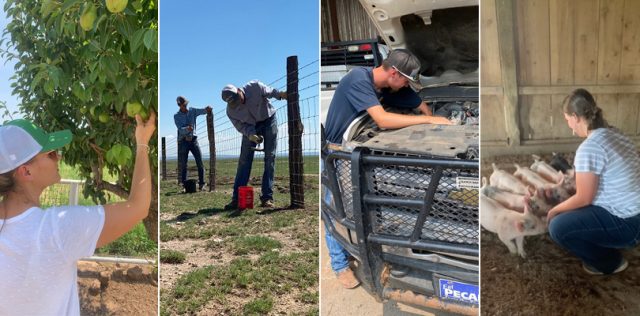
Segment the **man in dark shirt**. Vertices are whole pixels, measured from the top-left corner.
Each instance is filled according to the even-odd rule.
[[[397,48],[383,62],[381,66],[372,69],[363,67],[353,69],[340,80],[330,104],[325,126],[325,135],[328,143],[343,144],[343,135],[352,121],[365,110],[380,128],[392,129],[427,123],[434,124],[452,124],[447,118],[434,116],[428,106],[409,86],[410,82],[417,82],[421,66],[419,60],[407,50]],[[333,237],[330,230],[326,229],[325,235],[332,268],[341,284],[346,288],[355,288],[359,282],[350,268],[348,260],[349,254]],[[382,103],[390,106],[413,109],[418,108],[423,115],[407,115],[388,112],[383,108]],[[330,195],[324,198],[331,199]]]
[[[426,123],[437,124],[452,124],[447,118],[434,116],[428,106],[409,86],[409,82],[417,82],[420,66],[419,59],[406,50],[396,49],[383,62],[381,66],[372,69],[363,67],[355,68],[342,78],[331,101],[325,126],[326,137],[329,142],[337,144],[342,144],[342,136],[351,122],[360,114],[366,110],[380,128],[391,129]],[[388,112],[383,108],[382,103],[390,106],[404,108],[417,108],[425,115],[406,115]]]
[[[197,139],[197,135],[194,135],[194,132],[197,116],[202,115],[207,113],[211,113],[211,105],[204,108],[186,108],[189,102],[184,96],[179,96],[176,100],[180,110],[174,116],[174,121],[178,131],[177,135],[178,139],[178,157],[180,168],[180,182],[183,186],[186,180],[188,156],[190,151],[193,155],[198,169],[199,189],[202,191],[205,185],[204,180],[204,171],[201,153]]]

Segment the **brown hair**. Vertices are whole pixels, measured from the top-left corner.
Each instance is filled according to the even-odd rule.
[[[563,102],[563,112],[569,115],[574,114],[585,119],[588,123],[587,130],[593,130],[599,128],[606,128],[611,127],[603,117],[602,109],[598,107],[592,95],[586,89],[577,89],[567,96]]]
[[[4,196],[5,195],[9,192],[13,191],[15,188],[15,183],[14,176],[16,169],[15,169],[8,172],[1,174],[0,175],[0,195]]]

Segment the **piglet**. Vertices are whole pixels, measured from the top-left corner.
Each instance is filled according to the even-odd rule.
[[[574,195],[576,192],[576,184],[575,173],[575,169],[568,169],[570,170],[566,171],[564,176],[565,180],[563,184],[563,188],[570,194],[568,195]]]
[[[542,219],[532,214],[529,210],[528,206],[525,206],[524,213],[515,212],[503,206],[496,201],[480,193],[481,225],[487,230],[498,234],[499,239],[504,243],[512,254],[518,254],[523,258],[527,257],[523,246],[524,240],[524,236],[536,235],[544,233],[547,229],[546,224]]]
[[[483,185],[480,190],[480,193],[498,202],[509,209],[522,213],[524,212],[525,202],[524,196],[500,189],[492,185],[488,185],[486,177],[482,177],[482,183]]]
[[[554,206],[549,203],[548,204],[545,190],[541,189],[536,189],[535,194],[531,196],[527,194],[524,198],[525,203],[530,209],[533,214],[539,217],[546,217],[547,213]]]
[[[569,194],[562,186],[564,181],[564,177],[557,183],[551,183],[547,181],[541,176],[534,172],[530,169],[526,167],[521,167],[517,164],[514,164],[516,168],[514,175],[520,179],[524,182],[533,186],[537,190],[544,190],[547,201],[548,202],[554,205],[563,201],[569,198]]]
[[[563,180],[564,174],[560,171],[555,169],[551,166],[542,160],[538,157],[540,156],[532,155],[535,161],[530,167],[531,170],[537,173],[547,180],[554,183],[558,183]]]
[[[550,164],[553,168],[562,172],[565,173],[570,169],[572,169],[572,167],[566,159],[560,154],[558,154],[554,152],[552,158],[550,162]]]
[[[535,172],[530,169],[526,167],[522,167],[515,163],[516,171],[514,172],[514,176],[526,183],[531,185],[535,187],[536,189],[541,188],[545,188],[552,183],[546,180]]]
[[[522,195],[526,195],[529,191],[526,185],[519,180],[514,176],[506,171],[498,168],[495,163],[492,163],[493,170],[494,170],[490,177],[490,185],[494,186],[501,189],[514,193]]]

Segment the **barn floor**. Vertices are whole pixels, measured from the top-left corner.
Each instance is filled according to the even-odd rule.
[[[630,264],[626,271],[612,276],[590,276],[583,271],[579,260],[555,244],[547,234],[525,238],[525,249],[528,255],[526,259],[510,254],[504,244],[492,233],[483,230],[481,236],[481,315],[603,315],[607,314],[626,315],[640,315],[640,248],[625,250],[623,254]],[[514,170],[513,163],[517,163],[523,166],[530,165],[533,161],[530,155],[523,156],[501,156],[482,161],[482,176],[488,177],[492,173],[491,163],[495,162],[501,169]],[[571,163],[573,154],[565,155]],[[548,162],[551,156],[543,156]]]

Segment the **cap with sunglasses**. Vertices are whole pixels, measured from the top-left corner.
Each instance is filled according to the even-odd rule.
[[[235,106],[239,104],[240,102],[240,97],[238,93],[238,88],[233,85],[229,84],[224,87],[221,94],[223,101],[224,101],[230,106]]]
[[[32,123],[23,119],[18,119],[7,122],[2,126],[0,126],[0,174],[8,172],[27,162],[39,153],[44,152],[49,152],[62,147],[70,143],[72,139],[72,135],[70,130],[66,130],[49,133]]]
[[[406,49],[396,49],[390,53],[386,60],[385,60],[389,65],[411,81],[414,82],[418,82],[418,78],[420,73],[421,64],[418,58]]]
[[[178,96],[176,100],[178,106],[187,105],[188,105],[189,101],[188,99],[187,99],[183,96]]]

